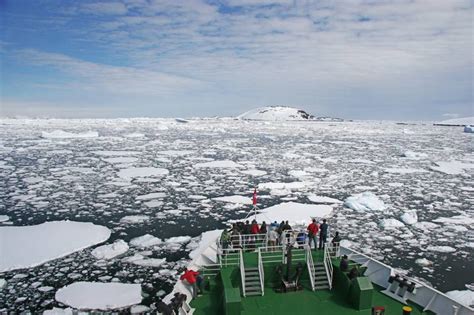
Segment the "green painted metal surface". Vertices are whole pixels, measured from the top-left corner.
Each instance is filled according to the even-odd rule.
[[[349,300],[351,304],[354,308],[358,310],[369,309],[373,306],[372,303],[373,286],[368,277],[357,277],[351,281],[349,296]]]

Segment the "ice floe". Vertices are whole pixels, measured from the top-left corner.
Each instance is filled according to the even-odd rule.
[[[131,179],[139,177],[143,177],[162,176],[169,174],[168,170],[163,168],[147,167],[131,167],[133,168],[128,168],[122,169],[119,171],[117,175],[122,178],[127,179]]]
[[[99,136],[98,132],[94,131],[90,131],[86,132],[78,133],[67,132],[62,130],[54,130],[56,131],[48,132],[42,132],[42,137],[45,138],[54,139],[75,138],[95,138]]]
[[[198,168],[238,168],[243,167],[243,166],[233,161],[229,160],[221,160],[219,161],[214,161],[199,163],[194,164],[193,167]]]
[[[439,252],[446,253],[451,253],[456,251],[456,249],[450,246],[428,246],[427,249],[429,251]]]
[[[249,175],[258,177],[259,176],[263,176],[267,174],[267,172],[262,170],[255,169],[252,169],[248,170],[242,170],[240,171],[241,173]]]
[[[418,217],[416,211],[417,210],[409,210],[411,211],[407,211],[400,217],[403,222],[410,225],[417,223],[418,219]]]
[[[86,310],[110,310],[123,308],[138,304],[142,301],[141,288],[140,284],[111,283],[91,282],[75,282],[58,290],[55,295],[55,299],[59,302],[77,309]]]
[[[288,220],[292,225],[304,225],[310,222],[312,218],[328,218],[332,213],[333,207],[326,205],[305,204],[293,202],[287,202],[259,210],[259,211],[256,217],[258,222],[266,221],[267,223],[275,221],[279,222]]]
[[[129,215],[131,216],[126,216],[121,218],[120,222],[123,223],[133,224],[142,223],[150,220],[150,217],[146,215]]]
[[[51,260],[59,258],[105,241],[110,237],[110,230],[106,227],[90,223],[69,221],[53,221],[37,225],[27,226],[0,226],[0,238],[2,241],[2,259],[0,259],[0,272],[37,266]]]
[[[383,201],[379,199],[376,195],[371,192],[362,192],[364,193],[357,194],[349,197],[345,200],[344,205],[345,206],[359,212],[362,212],[374,210],[374,211],[381,210],[385,210],[386,207]]]
[[[229,203],[234,203],[238,204],[251,205],[252,203],[252,199],[249,197],[239,195],[235,195],[233,196],[228,196],[212,198],[213,200],[218,201]]]
[[[150,247],[161,244],[162,240],[154,236],[149,234],[145,234],[145,235],[138,237],[134,238],[130,241],[130,245],[142,248]]]
[[[94,249],[91,254],[96,258],[99,259],[111,259],[127,252],[129,248],[128,244],[125,241],[121,240],[116,240],[113,244],[105,245],[100,246]]]
[[[419,265],[424,267],[431,266],[433,264],[432,261],[429,260],[425,258],[418,258],[420,259],[416,259],[415,263]]]
[[[389,219],[382,219],[380,223],[381,227],[382,227],[386,229],[396,228],[403,227],[404,225],[403,223],[396,219],[392,218],[387,218]]]
[[[136,197],[136,200],[147,200],[151,199],[164,198],[166,197],[166,193],[160,192],[156,192],[147,194],[143,195],[140,195]]]
[[[5,215],[0,215],[0,222],[5,222],[9,220],[9,216]]]
[[[308,195],[308,198],[311,202],[325,204],[342,204],[342,201],[341,201],[337,199],[325,196],[319,196],[311,194],[312,195]]]
[[[404,152],[402,156],[408,159],[417,160],[423,159],[428,157],[428,155],[426,153],[416,152],[408,150]]]
[[[464,174],[466,169],[469,169],[474,168],[474,163],[466,163],[458,161],[436,161],[438,162],[433,162],[437,165],[435,166],[430,166],[431,169],[436,171],[450,175],[457,175]]]

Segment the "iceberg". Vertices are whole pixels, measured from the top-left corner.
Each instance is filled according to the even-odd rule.
[[[417,215],[416,210],[409,210],[411,211],[407,211],[400,217],[403,222],[407,224],[412,225],[418,222],[418,218]]]
[[[118,240],[113,243],[114,244],[100,246],[94,249],[91,254],[96,258],[99,259],[111,259],[118,256],[123,254],[128,251],[129,247],[127,243],[122,240]]]

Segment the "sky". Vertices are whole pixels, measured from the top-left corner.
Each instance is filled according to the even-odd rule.
[[[116,117],[192,117],[233,116],[257,107],[275,105],[286,105],[301,108],[316,116],[329,116],[350,119],[437,120],[474,115],[473,102],[473,0],[348,0],[344,1],[324,0],[124,0],[120,1],[0,0],[0,117],[69,117],[73,118]]]

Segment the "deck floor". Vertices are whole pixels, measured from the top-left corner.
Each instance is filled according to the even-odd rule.
[[[304,290],[286,293],[279,293],[270,287],[265,287],[265,296],[258,296],[242,297],[242,315],[253,315],[257,314],[272,315],[303,315],[307,314],[330,315],[348,315],[352,314],[371,315],[371,309],[358,311],[342,299],[333,291],[325,290],[314,292],[310,290],[309,284],[303,283]],[[218,290],[216,285],[211,284],[211,290],[206,292],[201,296],[191,302],[191,307],[196,308],[195,315],[204,315],[221,314],[220,308],[221,296],[222,292]],[[373,306],[385,306],[385,315],[401,315],[403,304],[394,300],[380,292],[382,288],[374,286],[373,299]],[[244,256],[245,265],[253,266],[256,260],[256,253],[245,253]],[[409,305],[413,308],[412,315],[431,314],[431,312],[423,312],[421,308],[414,305]],[[314,261],[322,261],[323,251],[313,251],[313,257]]]

